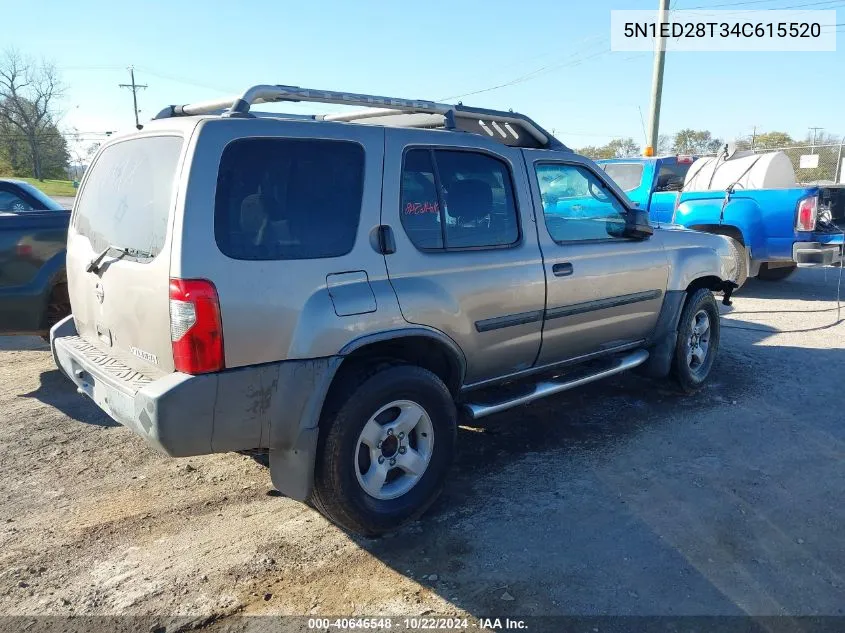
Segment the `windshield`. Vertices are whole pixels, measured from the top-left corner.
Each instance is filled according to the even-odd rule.
[[[605,171],[617,184],[623,191],[628,192],[632,191],[638,188],[642,180],[643,166],[641,163],[605,163],[600,165]]]
[[[17,182],[16,184],[22,189],[23,189],[40,203],[42,209],[51,210],[65,210],[62,206],[42,192],[36,187],[26,182]]]
[[[180,137],[169,136],[139,138],[121,142],[106,148],[95,162],[80,195],[73,224],[79,234],[88,237],[94,250],[100,251],[110,246],[127,249],[153,257],[159,253],[165,242],[177,165],[183,141]]]

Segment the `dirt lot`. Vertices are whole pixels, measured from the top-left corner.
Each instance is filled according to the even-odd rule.
[[[475,617],[542,614],[799,614],[842,615],[845,608],[845,324],[835,325],[836,272],[801,271],[778,285],[751,281],[725,313],[721,355],[708,388],[694,398],[681,397],[662,383],[627,375],[491,418],[482,427],[461,429],[458,461],[445,495],[421,521],[380,541],[351,538],[304,505],[271,494],[269,472],[246,456],[231,454],[176,460],[158,455],[127,430],[113,423],[56,371],[47,346],[38,339],[0,337],[0,614],[134,614],[179,615],[220,628],[235,614],[379,615],[464,614]]]

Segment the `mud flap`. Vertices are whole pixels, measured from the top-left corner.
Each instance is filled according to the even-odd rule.
[[[313,485],[316,450],[319,428],[303,429],[292,449],[271,449],[269,455],[271,480],[275,488],[286,496],[299,501],[305,501],[310,495]]]
[[[677,340],[678,321],[687,295],[685,291],[667,291],[664,298],[664,302],[654,331],[646,348],[649,352],[649,359],[633,371],[639,374],[653,378],[663,378],[669,374]]]
[[[739,287],[735,282],[729,281],[723,281],[719,289],[723,292],[723,297],[722,301],[723,305],[728,306],[732,306],[731,296],[734,291]]]
[[[636,373],[652,378],[664,378],[669,375],[677,341],[677,331],[667,333],[654,345],[648,349],[649,353],[649,358],[644,364],[634,370]]]

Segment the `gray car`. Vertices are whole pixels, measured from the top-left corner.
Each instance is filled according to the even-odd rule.
[[[592,161],[576,155],[525,115],[429,102],[278,86],[256,86],[234,100],[168,107],[139,132],[109,141],[99,151],[81,184],[68,235],[67,272],[72,315],[51,330],[52,351],[61,370],[109,415],[170,456],[188,456],[229,451],[268,451],[273,485],[289,497],[309,501],[338,525],[361,534],[379,534],[420,516],[443,488],[453,459],[459,415],[478,418],[635,367],[652,376],[672,376],[684,391],[696,391],[709,375],[719,344],[719,314],[712,291],[730,296],[737,264],[725,238],[676,228],[656,229]],[[276,101],[312,101],[370,108],[311,117],[251,112],[251,104]]]

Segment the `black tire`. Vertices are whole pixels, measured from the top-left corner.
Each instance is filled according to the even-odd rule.
[[[735,281],[738,287],[741,288],[747,280],[749,272],[748,256],[746,247],[740,242],[734,238],[726,236],[732,248],[737,264],[737,277]]]
[[[50,328],[71,313],[71,308],[68,291],[68,286],[66,282],[60,282],[55,285],[48,300],[46,315],[46,326]]]
[[[797,265],[773,267],[769,267],[768,263],[763,263],[760,268],[757,278],[764,281],[780,281],[787,278],[797,270]]]
[[[435,500],[441,492],[453,460],[457,431],[457,417],[455,403],[445,384],[433,373],[417,366],[393,364],[386,364],[355,380],[345,373],[343,388],[332,394],[321,420],[314,488],[310,501],[313,506],[333,522],[348,531],[367,536],[374,536],[391,531],[419,517]],[[430,460],[426,469],[413,487],[402,495],[392,499],[379,499],[367,493],[359,482],[358,439],[365,425],[379,409],[397,400],[409,400],[421,407],[429,417],[434,435]]]
[[[680,317],[678,329],[678,337],[673,359],[672,372],[673,377],[685,393],[692,394],[699,390],[706,381],[717,355],[720,341],[720,329],[719,310],[712,292],[707,289],[703,288],[694,291],[688,296]],[[699,362],[696,366],[691,366],[688,358],[693,330],[693,318],[703,311],[709,319],[709,334],[704,360]]]

